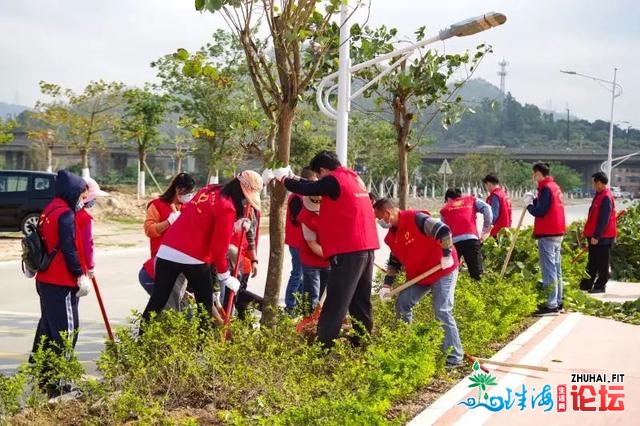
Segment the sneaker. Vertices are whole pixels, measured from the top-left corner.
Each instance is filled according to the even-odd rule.
[[[606,289],[605,288],[601,288],[593,287],[592,289],[588,290],[588,293],[594,294],[595,293],[605,293]]]
[[[464,364],[465,363],[461,362],[456,363],[447,361],[445,365],[445,369],[448,370],[454,370],[460,368],[464,366]]]
[[[566,312],[563,306],[563,303],[560,303],[557,308],[557,312],[561,314],[564,314]]]
[[[551,308],[544,306],[538,309],[534,314],[534,316],[557,316],[559,312],[558,313],[558,308]]]

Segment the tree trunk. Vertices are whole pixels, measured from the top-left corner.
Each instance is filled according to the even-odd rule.
[[[80,151],[81,156],[82,174],[83,177],[88,177],[90,176],[89,167],[89,150],[86,148],[81,148]]]
[[[47,162],[47,172],[51,173],[53,170],[53,147],[51,146],[47,146],[46,150]]]
[[[406,144],[406,140],[399,138],[398,141],[398,169],[399,173],[398,182],[399,208],[402,210],[407,210],[409,189],[408,182],[408,153]]]
[[[396,138],[398,153],[398,164],[399,180],[398,184],[399,198],[399,208],[403,210],[407,209],[407,203],[409,191],[408,162],[408,150],[407,141],[411,126],[411,122],[413,118],[413,114],[407,112],[406,107],[406,101],[396,96],[393,104],[394,110],[394,127],[396,131]]]
[[[143,147],[139,147],[138,152],[139,161],[138,180],[138,196],[144,197],[146,192],[145,183],[145,171],[146,153]]]
[[[275,322],[281,286],[284,251],[284,211],[286,188],[279,183],[275,183],[271,192],[269,216],[270,254],[267,272],[264,299],[265,305],[262,315],[262,323],[269,326]],[[292,125],[294,118],[294,109],[289,105],[285,103],[280,106],[276,139],[277,143],[276,150],[276,160],[281,164],[289,164]]]

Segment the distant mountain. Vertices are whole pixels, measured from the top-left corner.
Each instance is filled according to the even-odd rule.
[[[0,118],[4,119],[15,118],[21,113],[26,110],[30,110],[31,108],[26,106],[20,105],[11,104],[0,102]]]
[[[470,80],[461,87],[458,92],[463,98],[465,102],[474,103],[478,103],[485,99],[499,100],[502,98],[502,94],[499,88],[484,79],[477,78]]]

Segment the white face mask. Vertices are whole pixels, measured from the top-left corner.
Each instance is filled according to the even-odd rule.
[[[192,200],[192,199],[194,195],[193,193],[189,193],[187,194],[179,195],[178,198],[179,202],[183,204],[187,203]]]
[[[381,219],[377,219],[377,221],[378,225],[384,229],[388,229],[392,228],[392,225],[389,223],[388,223]]]
[[[84,206],[84,202],[81,198],[80,200],[78,200],[75,206],[75,210],[76,212],[81,210]]]

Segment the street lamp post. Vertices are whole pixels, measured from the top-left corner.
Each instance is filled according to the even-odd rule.
[[[575,75],[587,78],[608,84],[611,84],[611,103],[610,120],[608,144],[607,167],[606,175],[611,185],[612,163],[613,162],[612,155],[613,136],[614,120],[613,122],[614,114],[614,99],[622,94],[622,86],[616,83],[617,75],[617,68],[614,68],[614,72],[613,81],[604,80],[599,78],[575,72],[576,71],[565,71],[561,70],[560,72],[571,75]]]
[[[343,166],[347,164],[348,115],[351,101],[361,95],[367,89],[400,65],[419,49],[429,44],[455,37],[461,37],[471,35],[500,25],[506,22],[506,16],[500,13],[492,12],[456,23],[443,30],[436,36],[380,56],[351,67],[349,53],[349,40],[350,34],[348,20],[348,0],[342,3],[341,18],[339,70],[325,77],[318,86],[316,94],[316,100],[320,110],[327,116],[337,121],[336,150],[339,159]],[[360,70],[388,60],[395,60],[377,76],[353,94],[351,92],[351,75]],[[330,104],[330,94],[338,87],[338,111]],[[329,86],[337,77],[339,83]]]

